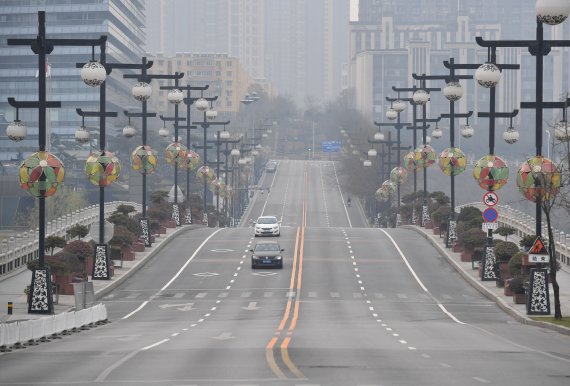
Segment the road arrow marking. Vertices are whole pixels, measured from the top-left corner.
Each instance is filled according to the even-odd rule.
[[[257,302],[249,302],[249,305],[246,307],[242,307],[242,309],[247,310],[259,310],[260,308],[261,307],[257,307]]]
[[[212,337],[212,339],[220,340],[224,340],[235,339],[231,332],[224,332],[219,335],[220,336]]]
[[[278,273],[270,272],[259,272],[255,273],[252,273],[252,275],[262,276],[262,277],[275,275]]]
[[[223,253],[228,252],[233,252],[233,250],[229,249],[214,249],[210,251],[215,252],[219,252]]]
[[[186,303],[184,304],[168,304],[160,305],[159,307],[163,309],[172,308],[176,308],[177,310],[184,311],[188,311],[194,309],[193,306],[194,303]]]
[[[198,273],[194,274],[195,276],[206,277],[210,277],[219,275],[219,273],[205,272],[203,273]]]

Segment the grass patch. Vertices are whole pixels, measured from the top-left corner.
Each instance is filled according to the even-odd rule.
[[[561,319],[556,319],[553,317],[530,317],[532,320],[550,323],[563,326],[570,328],[570,317],[564,317]]]

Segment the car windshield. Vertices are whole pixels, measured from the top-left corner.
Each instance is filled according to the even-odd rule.
[[[277,219],[273,217],[271,218],[259,218],[257,222],[257,223],[262,224],[273,224],[277,223]]]
[[[262,244],[257,244],[254,250],[257,252],[264,251],[279,251],[280,249],[278,244],[274,243],[264,243]]]

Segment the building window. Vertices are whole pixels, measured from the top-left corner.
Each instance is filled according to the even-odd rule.
[[[226,71],[226,76],[228,77],[232,77],[232,71]]]

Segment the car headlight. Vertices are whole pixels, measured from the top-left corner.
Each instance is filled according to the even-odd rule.
[[[281,260],[282,258],[282,256],[276,256],[277,261],[278,260]]]

